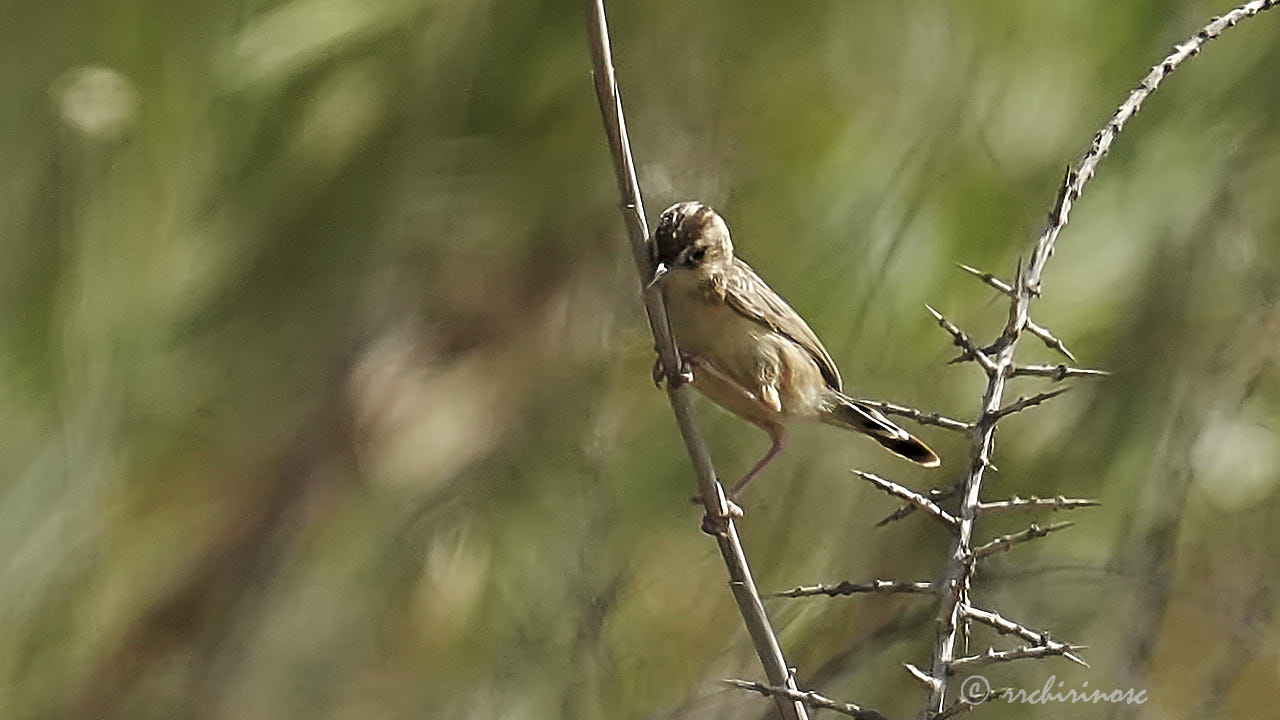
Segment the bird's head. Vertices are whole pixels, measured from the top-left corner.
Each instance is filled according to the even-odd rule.
[[[713,208],[696,201],[685,201],[671,206],[662,213],[653,236],[652,250],[656,267],[654,283],[667,271],[678,269],[693,269],[731,262],[733,257],[733,250],[728,228],[721,216]]]

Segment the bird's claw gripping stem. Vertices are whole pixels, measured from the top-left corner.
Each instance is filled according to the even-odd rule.
[[[664,378],[672,389],[694,381],[693,369],[696,364],[694,357],[681,353],[681,366],[677,373],[668,373],[660,355],[656,358],[652,370],[652,377],[656,387],[661,387]]]
[[[701,529],[706,533],[712,535],[722,535],[728,532],[728,525],[730,521],[744,516],[744,511],[729,495],[724,498],[726,512],[722,514],[704,514],[701,523]],[[690,498],[691,502],[701,504],[703,501],[701,496],[695,495]]]

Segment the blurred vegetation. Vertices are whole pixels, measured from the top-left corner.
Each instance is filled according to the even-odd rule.
[[[721,676],[759,676],[713,544],[699,532],[690,471],[665,400],[649,383],[651,355],[588,71],[578,4],[332,0],[18,3],[0,12],[0,248],[0,633],[0,716],[7,718],[589,718],[766,717],[770,703],[719,686]],[[1147,688],[1145,707],[1036,706],[1034,717],[1267,717],[1280,684],[1278,629],[1280,428],[1280,107],[1278,17],[1262,16],[1230,32],[1176,74],[1128,128],[1064,233],[1033,316],[1059,333],[1087,364],[1115,374],[1007,423],[987,493],[1098,496],[1102,509],[1073,513],[1077,527],[996,561],[977,578],[977,602],[1089,648],[1090,670],[1052,661],[991,669],[993,685]],[[740,250],[822,335],[855,392],[966,417],[977,409],[980,376],[946,364],[951,345],[920,307],[928,301],[981,338],[1004,322],[1004,304],[952,263],[1008,274],[1043,222],[1063,170],[1152,62],[1228,5],[1205,2],[719,2],[610,4],[615,54],[650,216],[677,199],[700,198],[724,212]],[[921,517],[873,530],[895,503],[850,479],[854,465],[924,489],[963,470],[964,442],[924,427],[945,468],[930,475],[828,427],[796,430],[792,446],[748,492],[742,534],[762,590],[869,577],[931,578],[944,561],[944,534]],[[768,601],[800,684],[907,717],[922,699],[899,664],[926,660],[933,625],[927,597]],[[722,472],[739,474],[767,444],[755,429],[706,407],[706,426]],[[1027,707],[991,706],[982,717],[1027,717]],[[1020,528],[1022,519],[984,523],[982,536]],[[1027,341],[1023,359],[1054,361],[1048,350]]]

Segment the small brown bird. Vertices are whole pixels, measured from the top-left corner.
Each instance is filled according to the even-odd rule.
[[[695,200],[675,204],[662,213],[651,246],[656,271],[651,284],[661,287],[671,327],[685,365],[680,374],[691,374],[693,386],[717,404],[763,429],[773,441],[769,450],[730,491],[731,499],[780,452],[786,441],[784,423],[793,418],[813,419],[865,434],[893,452],[926,467],[938,467],[940,459],[930,448],[875,410],[843,394],[841,377],[829,353],[805,321],[742,260],[735,257],[727,224],[713,209]],[[655,367],[655,381],[662,377],[661,361]]]

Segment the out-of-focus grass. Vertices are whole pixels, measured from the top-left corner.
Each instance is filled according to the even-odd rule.
[[[712,545],[698,531],[687,463],[663,399],[647,383],[651,351],[621,233],[576,4],[323,0],[166,5],[110,1],[14,6],[0,23],[0,249],[0,716],[18,718],[740,717],[768,709],[759,699],[722,690],[717,677],[756,674]],[[1090,648],[1091,670],[1040,663],[991,671],[992,684],[1040,687],[1051,672],[1074,686],[1148,688],[1141,716],[1261,717],[1276,686],[1278,415],[1280,149],[1277,18],[1262,16],[1231,32],[1173,77],[1129,128],[1073,216],[1034,312],[1090,364],[1115,374],[1007,423],[989,493],[1093,495],[1106,501],[1069,532],[1003,557],[979,577],[976,600]],[[1007,273],[1041,224],[1062,171],[1146,67],[1221,8],[1214,3],[618,4],[610,7],[617,61],[649,212],[697,196],[726,214],[740,250],[822,334],[855,391],[966,417],[976,409],[980,377],[945,363],[950,345],[920,307],[928,301],[980,336],[1002,323],[1002,304],[952,263]],[[762,589],[870,577],[930,578],[943,561],[944,534],[920,517],[873,531],[893,505],[847,475],[853,465],[920,487],[948,482],[963,467],[964,441],[922,428],[946,460],[942,472],[916,471],[833,429],[807,428],[747,497],[744,539]],[[924,660],[930,629],[918,597],[769,602],[800,682],[904,716],[919,702],[899,663]],[[757,432],[708,408],[705,421],[722,473],[738,474],[766,444]],[[1036,717],[1103,717],[1110,707],[1043,706]],[[995,705],[987,717],[1025,717],[1025,708]],[[1012,519],[983,526],[990,534],[1018,529]],[[1053,359],[1029,341],[1027,359]]]

